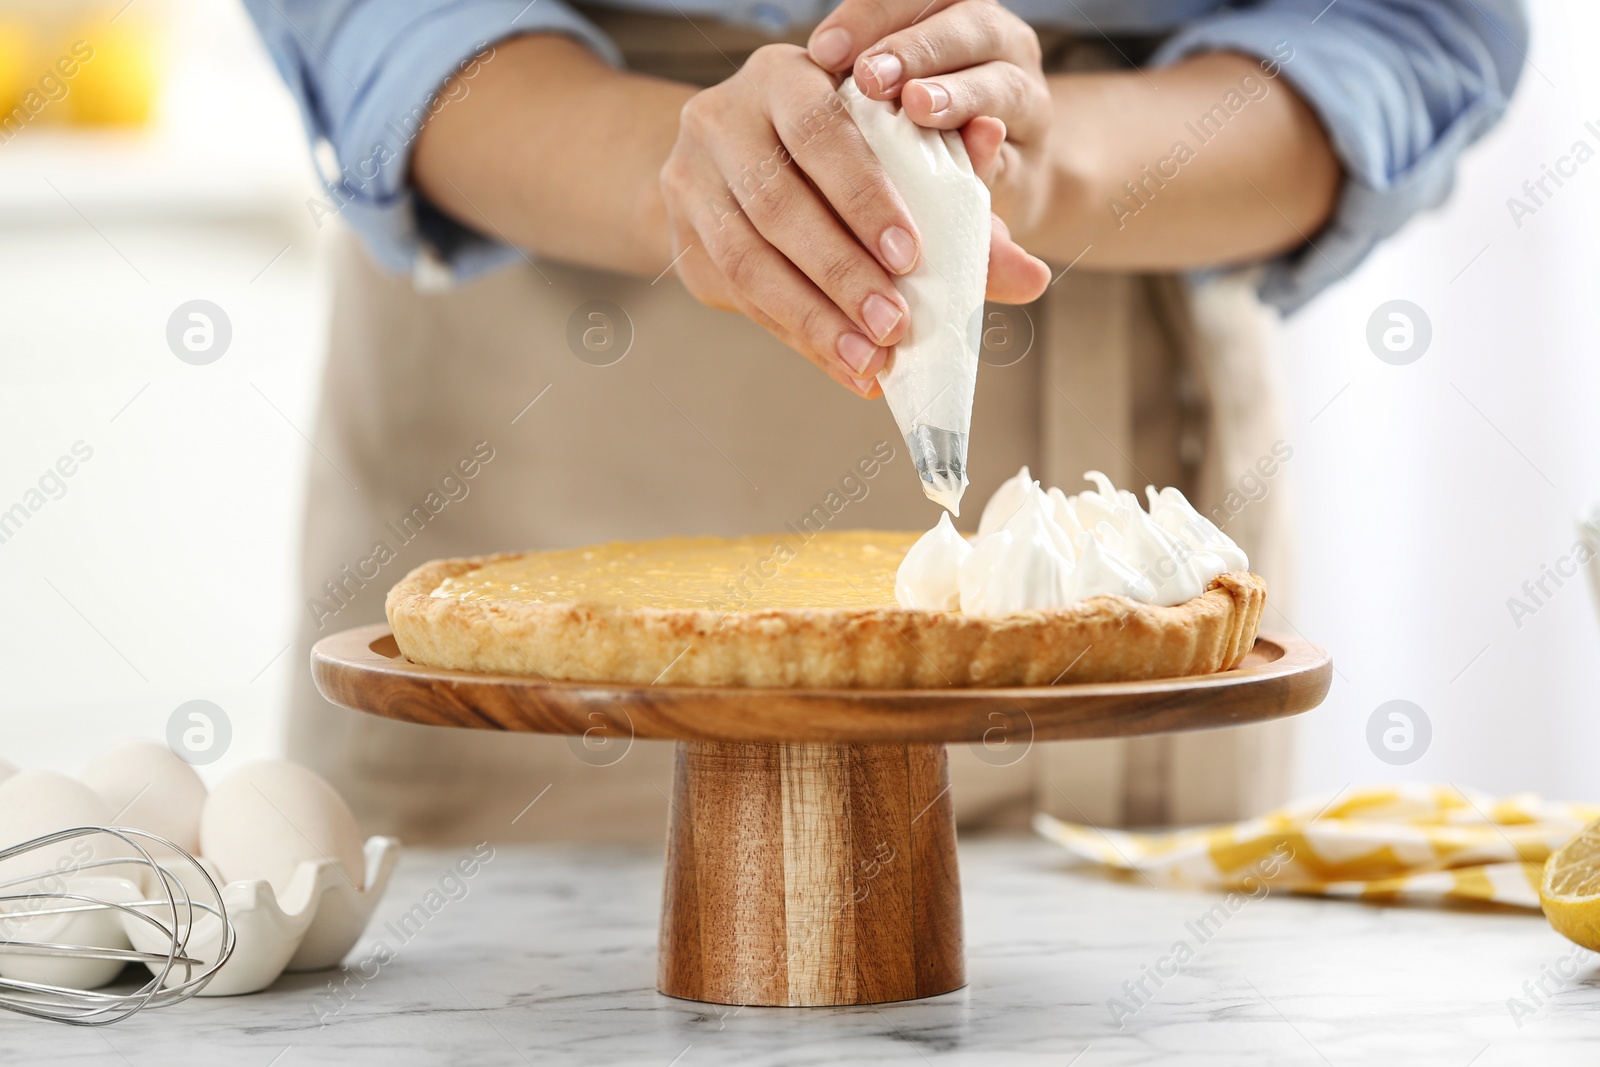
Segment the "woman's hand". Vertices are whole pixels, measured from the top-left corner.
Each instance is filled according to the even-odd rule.
[[[898,97],[906,114],[920,126],[960,131],[976,172],[990,187],[996,214],[1022,232],[1033,230],[1051,203],[1049,143],[1053,109],[1050,87],[1042,70],[1039,39],[1029,25],[992,0],[846,0],[816,28],[809,41],[810,56],[829,71],[851,71],[863,93],[878,100]]]
[[[903,202],[838,100],[833,80],[795,46],[773,45],[758,49],[731,79],[696,94],[682,109],[677,141],[661,173],[678,274],[693,296],[710,306],[741,310],[855,392],[869,397],[891,346],[904,335],[906,305],[892,279],[914,268],[921,254],[917,230]]]
[[[1040,255],[1097,269],[1169,271],[1254,261],[1301,247],[1327,223],[1340,194],[1343,170],[1318,117],[1279,73],[1295,57],[1293,48],[1281,41],[1270,60],[1222,51],[1197,54],[1163,69],[1041,74],[1038,41],[1031,29],[992,0],[844,0],[811,34],[807,50],[828,71],[852,71],[863,91],[883,99],[898,94],[907,113],[921,125],[960,129],[975,168],[990,185],[996,212]],[[1248,106],[1227,104],[1228,137],[1196,138],[1194,116],[1211,114],[1223,99],[1248,101]],[[991,256],[991,278],[1000,253]]]
[[[904,204],[837,96],[834,79],[797,46],[772,45],[757,50],[735,76],[694,96],[682,109],[677,141],[660,174],[678,275],[692,294],[711,306],[741,310],[862,397],[880,394],[874,378],[906,330],[906,306],[893,280],[914,268],[920,257],[919,233]],[[997,224],[990,266],[990,296],[1000,300],[1032,300],[1048,282],[1048,268],[1013,244]]]

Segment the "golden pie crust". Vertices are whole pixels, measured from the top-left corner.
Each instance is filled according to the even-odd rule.
[[[1060,610],[1028,611],[997,619],[901,608],[893,600],[894,573],[917,534],[850,531],[731,539],[687,538],[433,561],[414,570],[389,591],[385,608],[399,648],[410,661],[435,667],[590,682],[779,688],[877,688],[1004,687],[1152,679],[1219,672],[1237,666],[1254,643],[1265,599],[1265,581],[1246,571],[1220,575],[1203,595],[1172,607],[1146,605],[1118,596],[1096,597]]]

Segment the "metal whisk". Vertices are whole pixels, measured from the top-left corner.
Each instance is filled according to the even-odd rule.
[[[163,837],[128,827],[85,826],[61,831],[0,850],[0,871],[14,858],[102,834],[119,840],[134,850],[132,855],[101,856],[54,869],[0,880],[0,962],[7,955],[41,961],[61,958],[145,963],[151,970],[151,977],[132,992],[77,988],[0,976],[0,1008],[76,1025],[100,1025],[120,1021],[147,1006],[173,1005],[194,995],[209,982],[234,951],[236,932],[227,917],[221,889],[194,857]],[[62,924],[96,913],[116,915],[135,948],[23,940],[37,919],[55,915]],[[125,901],[73,890],[121,885],[138,887]],[[210,901],[195,900],[172,867],[185,864],[198,873],[197,893]],[[101,878],[79,879],[80,873],[98,868],[113,868],[114,883]],[[146,844],[159,847],[154,856]]]

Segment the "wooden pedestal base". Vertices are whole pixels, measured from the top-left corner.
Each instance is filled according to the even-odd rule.
[[[994,707],[1015,708],[1035,741],[1131,736],[1234,725],[1307,711],[1320,703],[1331,684],[1332,666],[1326,651],[1297,638],[1262,635],[1240,669],[1203,677],[1006,690],[791,690],[556,682],[517,675],[482,675],[406,662],[385,625],[374,625],[327,636],[313,648],[312,673],[321,692],[336,704],[389,718],[438,726],[584,735],[604,724],[606,736],[678,740],[661,934],[658,989],[675,997],[728,1004],[781,1005],[857,1004],[926,997],[960,988],[965,982],[954,824],[944,743],[985,741],[995,728]]]
[[[962,925],[953,815],[945,750],[941,744],[751,743],[680,741],[677,750],[660,940],[658,989],[669,996],[716,1003],[746,1005],[841,1005],[905,1000],[945,993],[965,985]]]

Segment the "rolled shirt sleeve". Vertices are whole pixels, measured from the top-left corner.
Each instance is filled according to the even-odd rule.
[[[418,197],[408,177],[415,137],[428,116],[470,94],[472,78],[494,60],[494,45],[512,36],[540,32],[565,34],[583,42],[613,65],[621,61],[613,44],[562,0],[286,0],[245,0],[245,4],[303,115],[325,187],[325,198],[307,204],[319,228],[335,215],[347,221],[383,267],[401,273],[441,263],[458,279],[518,257],[516,250],[450,220]],[[443,89],[451,75],[460,75],[447,94]]]
[[[1165,41],[1152,58],[1152,65],[1165,65],[1199,52],[1235,51],[1281,66],[1281,75],[1319,116],[1346,175],[1331,221],[1304,246],[1268,264],[1261,285],[1261,297],[1285,311],[1293,311],[1358,265],[1378,242],[1397,231],[1415,213],[1440,204],[1450,192],[1460,154],[1502,116],[1525,61],[1529,29],[1521,0],[1265,0],[1194,20]]]

